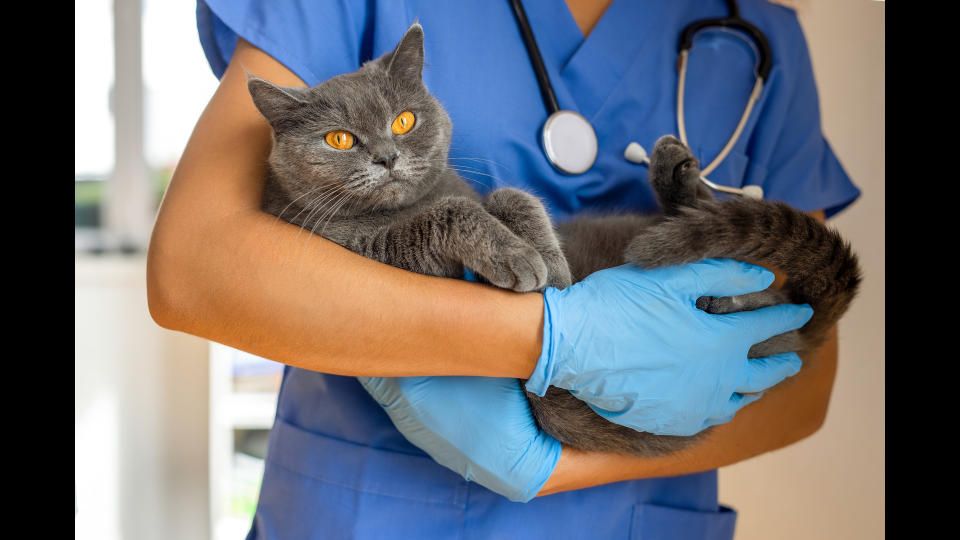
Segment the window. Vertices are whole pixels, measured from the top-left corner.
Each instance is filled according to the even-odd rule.
[[[113,27],[112,6],[110,0],[89,0],[75,10],[75,227],[78,233],[77,248],[90,246],[94,241],[92,231],[100,227],[101,222],[99,213],[103,182],[108,178],[112,171],[114,160],[114,126],[110,109],[110,95],[114,77],[113,46]]]
[[[129,251],[142,253],[146,248],[156,209],[196,121],[218,84],[206,62],[197,35],[194,0],[90,0],[76,6],[75,17],[75,244],[77,252]]]

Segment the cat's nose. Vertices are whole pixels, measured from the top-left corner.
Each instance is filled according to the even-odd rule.
[[[386,152],[374,155],[373,160],[374,163],[382,165],[388,169],[393,169],[399,154],[395,151],[390,152]]]

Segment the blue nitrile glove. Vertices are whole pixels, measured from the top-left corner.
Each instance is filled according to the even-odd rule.
[[[810,306],[780,305],[730,314],[709,314],[694,307],[698,296],[732,296],[764,290],[774,281],[773,273],[754,265],[726,259],[714,259],[692,264],[648,270],[629,264],[595,272],[582,281],[562,290],[547,288],[544,292],[544,322],[542,354],[525,388],[542,396],[550,385],[567,389],[608,420],[641,431],[664,435],[692,436],[705,428],[730,421],[739,409],[759,398],[760,393],[799,371],[802,362],[797,354],[789,353],[758,359],[747,359],[748,348],[771,337],[803,326],[814,313]]]
[[[363,386],[386,411],[397,428],[410,442],[423,450],[440,464],[481,485],[514,501],[527,502],[537,494],[552,473],[561,452],[560,443],[537,427],[518,379],[456,376],[437,377],[358,378]]]
[[[449,377],[358,378],[362,385],[386,411],[397,429],[413,444],[424,451],[440,464],[475,482],[514,501],[527,502],[535,496],[552,473],[561,452],[560,443],[537,427],[519,381],[513,378]],[[476,274],[465,267],[464,280],[478,281]]]

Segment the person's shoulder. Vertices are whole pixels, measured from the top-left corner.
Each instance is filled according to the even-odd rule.
[[[366,25],[371,18],[366,16],[367,2],[347,2],[333,0],[198,0],[197,17],[202,46],[215,73],[219,78],[229,62],[238,38],[242,38],[285,66],[308,85],[314,85],[340,74],[355,71],[365,59],[361,39],[366,33]]]
[[[792,65],[803,56],[807,48],[806,39],[796,9],[790,6],[791,2],[773,2],[766,0],[740,0],[738,3],[742,17],[759,28],[766,36],[772,50],[774,64],[788,64]]]
[[[796,8],[792,7],[790,2],[774,2],[767,0],[740,0],[738,4],[742,17],[750,21],[752,16],[760,16],[769,22],[786,26],[794,25],[799,27],[797,11]]]

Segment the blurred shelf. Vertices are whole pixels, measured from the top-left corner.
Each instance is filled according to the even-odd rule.
[[[224,396],[226,410],[228,411],[230,423],[235,429],[268,429],[272,428],[276,411],[277,393],[266,393],[232,392]]]
[[[253,453],[263,453],[266,446],[266,435],[273,426],[276,410],[278,393],[284,365],[216,343],[210,342],[210,487],[211,535],[214,540],[237,539],[246,535],[252,521],[262,475],[262,459],[238,451],[238,445]],[[248,432],[255,430],[264,432],[257,434]]]

